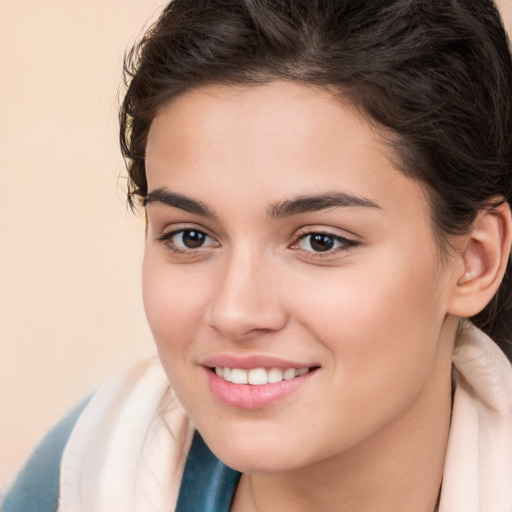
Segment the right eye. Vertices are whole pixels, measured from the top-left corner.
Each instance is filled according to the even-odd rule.
[[[181,229],[167,233],[159,237],[159,240],[165,243],[173,252],[184,253],[216,245],[215,240],[204,232],[197,229]]]

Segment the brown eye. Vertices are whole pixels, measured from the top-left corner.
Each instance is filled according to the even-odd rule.
[[[185,230],[178,234],[174,236],[179,239],[181,237],[181,244],[188,249],[194,249],[202,247],[207,239],[207,235],[199,231],[195,230]]]
[[[334,246],[335,241],[334,238],[328,235],[319,234],[311,235],[309,243],[312,249],[316,251],[321,252],[331,250]]]
[[[192,251],[217,245],[214,239],[202,231],[195,229],[182,229],[168,233],[167,233],[159,237],[159,240],[165,244],[166,246],[174,251],[179,252]]]
[[[298,243],[298,248],[305,251],[319,253],[333,251],[340,249],[347,249],[357,244],[357,242],[347,239],[343,237],[327,233],[308,233],[301,236]]]

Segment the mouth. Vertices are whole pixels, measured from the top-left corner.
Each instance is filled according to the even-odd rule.
[[[241,368],[237,366],[209,366],[205,368],[210,390],[216,398],[226,405],[232,408],[250,410],[268,408],[282,402],[286,398],[296,394],[302,388],[309,388],[320,368],[319,366],[284,367],[280,368],[275,366],[259,366],[247,368],[248,364],[244,364],[245,368]]]
[[[262,367],[247,369],[216,366],[209,369],[213,372],[221,379],[227,382],[240,385],[248,384],[254,386],[261,386],[269,384],[274,384],[295,379],[303,376],[317,369],[318,367],[287,368],[286,369],[275,367],[268,368]]]

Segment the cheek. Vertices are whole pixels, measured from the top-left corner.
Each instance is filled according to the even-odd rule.
[[[348,271],[327,282],[318,280],[309,294],[301,294],[300,305],[302,323],[330,353],[331,364],[327,365],[329,392],[324,395],[325,400],[317,414],[319,426],[327,436],[344,447],[357,443],[409,409],[428,386],[436,370],[440,333],[444,322],[443,302],[440,288],[434,284],[439,280],[439,273],[426,258],[407,268],[397,260],[395,269],[388,267],[386,273],[380,268],[368,268],[352,273]],[[296,289],[290,296],[298,297],[301,293]],[[314,420],[309,419],[313,430]],[[342,429],[346,435],[340,436]]]
[[[193,381],[196,377],[197,368],[192,363],[190,355],[200,324],[200,319],[204,316],[203,311],[204,298],[207,292],[199,280],[191,276],[187,269],[183,269],[179,266],[169,265],[158,251],[147,246],[144,256],[142,280],[144,306],[148,322],[153,335],[161,362],[171,385],[181,402],[188,410],[191,405],[189,398],[194,396],[194,388]]]
[[[194,332],[198,325],[198,320],[201,316],[206,293],[204,286],[204,281],[184,271],[178,266],[169,265],[161,255],[151,247],[147,247],[144,256],[142,279],[143,299],[147,319],[159,351],[164,358],[166,353],[184,350],[193,337]]]
[[[297,306],[303,311],[303,324],[331,351],[337,380],[340,385],[358,388],[351,396],[359,396],[366,391],[370,395],[406,382],[418,387],[426,380],[434,365],[438,347],[438,342],[445,315],[441,272],[428,252],[422,256],[404,253],[399,259],[392,251],[388,254],[382,253],[379,262],[372,261],[365,265],[345,269],[332,278],[318,279],[312,291],[310,282],[308,294],[300,293],[301,284],[290,296],[302,298]]]

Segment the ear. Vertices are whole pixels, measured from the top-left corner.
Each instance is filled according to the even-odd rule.
[[[503,277],[509,259],[512,236],[512,221],[510,208],[508,203],[505,202],[489,211],[481,211],[476,218],[470,233],[464,237],[461,249],[457,255],[454,274],[454,286],[450,297],[448,312],[454,315],[462,317],[471,317],[482,311],[496,293]]]

